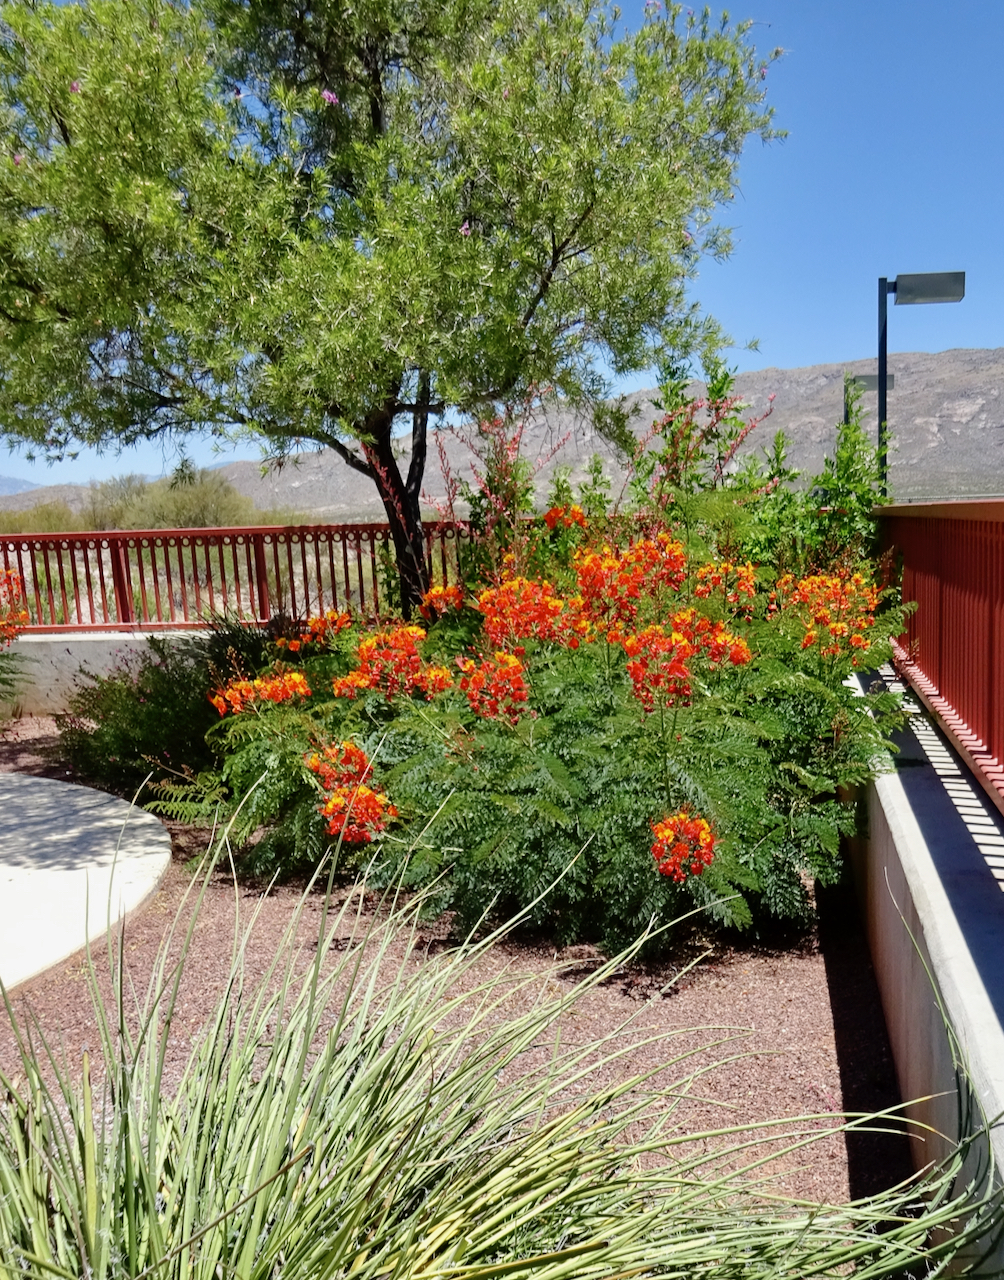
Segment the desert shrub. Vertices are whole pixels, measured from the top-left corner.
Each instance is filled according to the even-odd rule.
[[[120,794],[130,794],[152,773],[152,781],[174,776],[183,776],[213,767],[215,760],[204,738],[218,716],[208,699],[214,683],[213,653],[226,662],[226,647],[209,636],[179,639],[149,637],[145,649],[124,656],[108,675],[96,675],[85,668],[78,674],[67,712],[57,717],[61,749],[78,774],[94,784]]]
[[[968,1274],[981,1246],[1000,1232],[1003,1212],[991,1171],[968,1181],[961,1172],[977,1133],[969,1129],[947,1159],[888,1192],[839,1207],[789,1200],[762,1176],[768,1155],[800,1152],[844,1127],[839,1116],[729,1127],[710,1133],[681,1132],[673,1113],[700,1080],[689,1030],[665,1033],[656,1076],[611,1075],[610,1066],[652,1035],[644,1025],[621,1027],[599,1042],[562,1035],[561,1019],[633,954],[623,953],[575,984],[512,980],[490,954],[495,938],[415,962],[414,903],[375,923],[328,902],[323,910],[313,958],[304,976],[295,920],[266,975],[246,971],[240,937],[218,1007],[184,1054],[176,1086],[167,1071],[184,962],[163,950],[148,995],[139,998],[110,949],[112,998],[106,1006],[90,968],[101,1041],[77,1070],[33,1028],[21,1030],[18,1074],[0,1072],[5,1094],[0,1116],[0,1265],[9,1276],[208,1280],[231,1274],[253,1280],[314,1280],[318,1276],[499,1278],[510,1275],[556,1280],[642,1274],[750,1278]],[[735,1051],[726,1032],[710,1028],[704,1038],[722,1056]],[[851,1127],[890,1126],[889,1114],[850,1121]]]
[[[23,510],[0,512],[0,533],[42,533],[96,530],[230,527],[248,525],[285,525],[299,523],[303,517],[288,509],[260,509],[216,470],[179,467],[172,476],[152,482],[139,475],[127,475],[91,484],[81,511],[75,513],[65,502],[41,503]]]
[[[81,527],[78,517],[64,501],[39,503],[32,507],[22,510],[12,510],[0,511],[0,534],[33,533],[43,534],[57,532],[73,531]]]
[[[438,885],[435,905],[453,910],[461,930],[518,912],[562,942],[591,938],[613,948],[695,904],[731,926],[808,918],[807,883],[840,875],[840,839],[854,827],[854,811],[838,799],[843,789],[869,778],[886,746],[882,733],[898,716],[895,697],[856,697],[842,680],[862,656],[881,661],[902,611],[875,614],[881,595],[860,575],[823,575],[758,584],[752,566],[689,562],[682,545],[664,533],[617,552],[581,546],[570,554],[564,594],[539,579],[508,578],[473,599],[460,588],[436,588],[428,595],[426,628],[400,625],[369,631],[347,624],[320,639],[277,637],[273,664],[258,678],[222,684],[215,696],[222,717],[208,735],[219,766],[199,778],[164,782],[154,807],[171,817],[205,820],[227,796],[241,799],[233,843],[250,844],[248,866],[257,872],[310,870],[334,835],[341,835],[343,865],[350,869],[378,847],[373,872],[378,881]],[[373,766],[365,784],[393,808],[392,818],[350,840],[321,813],[332,792],[310,760],[340,744],[355,743]],[[701,821],[709,824],[708,858],[667,860],[657,853],[659,825]],[[576,518],[567,525],[550,511],[534,536],[560,544],[585,532]],[[561,573],[567,546],[553,566]]]

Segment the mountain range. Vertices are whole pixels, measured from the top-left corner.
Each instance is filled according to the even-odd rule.
[[[890,491],[898,500],[1004,495],[1004,352],[1004,348],[892,355],[889,362],[896,386],[889,394]],[[789,437],[789,462],[808,476],[817,473],[833,447],[842,410],[843,375],[875,373],[874,359],[785,370],[773,368],[737,375],[736,388],[753,416],[770,413],[746,440],[746,451],[768,446],[779,428]],[[316,521],[335,522],[381,519],[382,513],[373,484],[349,468],[329,449],[292,457],[283,467],[265,472],[257,461],[229,462],[218,470],[260,507],[286,507]],[[601,455],[616,492],[625,474],[614,450],[596,431],[591,421],[559,406],[531,417],[523,433],[522,452],[535,465],[538,501],[543,502],[556,466],[569,466],[573,484],[581,479],[593,453]],[[471,479],[471,454],[458,433],[438,432],[441,449],[430,441],[425,487],[429,515],[444,502],[447,486],[440,458],[454,478]],[[0,478],[0,509],[23,509],[41,502],[64,501],[74,510],[83,506],[88,487],[73,485],[41,486],[15,493],[12,486],[26,483]],[[633,430],[641,435],[657,412],[652,403],[656,391],[641,391],[625,400]],[[875,393],[863,400],[874,430]],[[407,464],[407,449],[402,446],[402,463]]]

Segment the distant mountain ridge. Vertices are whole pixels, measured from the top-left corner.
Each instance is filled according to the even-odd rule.
[[[1003,348],[892,355],[888,363],[897,383],[889,396],[890,480],[893,496],[902,499],[1004,495],[1004,352]],[[777,429],[789,436],[789,462],[808,476],[820,472],[825,456],[833,454],[837,424],[842,416],[843,373],[875,373],[874,358],[788,370],[770,368],[737,376],[736,388],[754,414],[771,413],[747,440],[746,451],[769,446]],[[217,469],[261,508],[286,507],[303,513],[305,519],[327,522],[379,520],[384,517],[374,486],[328,450],[302,454],[263,475],[259,462],[230,461]],[[523,452],[528,459],[542,461],[537,479],[538,500],[542,502],[556,466],[570,466],[573,484],[582,479],[591,455],[600,454],[616,490],[623,480],[623,469],[612,448],[597,433],[591,422],[558,407],[534,418],[524,431]],[[19,491],[0,488],[0,509],[21,509],[59,499],[76,511],[84,507],[89,487],[70,485],[36,487]],[[425,482],[429,515],[444,501],[446,487],[435,442],[430,444]],[[442,441],[448,469],[456,477],[471,479],[471,456],[455,435],[444,431]],[[653,390],[627,397],[633,428],[640,434],[654,418]],[[864,400],[870,430],[875,431],[875,393]]]
[[[0,496],[5,496],[12,495],[33,490],[41,487],[36,483],[12,477],[0,475]]]

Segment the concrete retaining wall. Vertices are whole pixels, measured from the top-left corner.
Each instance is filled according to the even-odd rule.
[[[10,647],[22,667],[12,704],[25,715],[51,715],[65,711],[82,666],[95,674],[107,674],[120,662],[145,649],[148,633],[98,632],[85,634],[23,635]],[[178,638],[188,634],[159,632],[161,636]]]
[[[970,801],[968,777],[929,725],[924,727],[942,755],[928,756],[922,732],[903,734],[898,772],[879,777],[868,789],[869,837],[851,852],[903,1099],[920,1099],[909,1108],[910,1118],[929,1128],[912,1136],[913,1152],[917,1168],[944,1156],[971,1113],[994,1119],[1004,1114],[1004,895],[972,832],[992,829],[990,816],[980,814],[981,794],[974,784]],[[1004,1164],[1004,1130],[997,1126],[989,1138],[999,1181]],[[985,1140],[972,1154],[967,1173],[985,1168],[991,1153]],[[962,1060],[975,1096],[959,1098],[957,1063]],[[996,1252],[991,1273],[1004,1275],[1004,1244]]]

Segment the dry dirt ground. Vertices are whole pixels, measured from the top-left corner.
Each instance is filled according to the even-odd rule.
[[[743,1038],[734,1046],[693,1059],[697,1065],[736,1051],[742,1055],[703,1078],[696,1096],[677,1113],[689,1131],[810,1113],[819,1117],[809,1128],[829,1129],[827,1114],[879,1110],[899,1101],[882,1011],[866,947],[851,895],[843,889],[819,893],[819,925],[803,938],[755,942],[689,933],[668,960],[623,969],[581,1001],[562,1033],[579,1043],[602,1036],[633,1015],[645,1029],[687,1031],[676,1048],[705,1043],[717,1033],[688,1031],[692,1028],[729,1028]],[[181,1056],[212,1008],[230,962],[236,912],[246,921],[256,907],[260,913],[245,954],[249,973],[263,973],[299,899],[298,889],[280,886],[265,897],[220,875],[210,883],[198,919],[173,1032]],[[807,1199],[834,1202],[890,1187],[911,1172],[905,1137],[877,1134],[829,1134],[808,1149],[778,1162],[779,1188]],[[78,955],[15,990],[12,1000],[18,1018],[32,1017],[50,1039],[60,1043],[69,1063],[79,1062],[83,1048],[97,1046],[96,1028],[83,957]],[[175,860],[157,893],[127,923],[124,938],[126,962],[136,988],[144,988],[158,951],[191,881],[191,860],[202,851],[201,834],[173,826]],[[596,961],[587,948],[559,954],[540,940],[501,943],[481,965],[481,977],[504,965],[514,979],[531,978],[544,994],[565,988]],[[58,740],[52,720],[27,718],[7,725],[0,738],[0,771],[16,770],[69,781],[73,776],[58,756]],[[417,964],[442,944],[443,924],[426,927],[407,962]],[[632,1072],[655,1065],[664,1049],[649,1047],[635,1051],[618,1069]],[[9,1023],[0,1021],[0,1068],[16,1069],[15,1050]],[[309,899],[302,923],[306,938],[320,917],[320,894]],[[576,960],[578,970],[555,974],[554,960]],[[705,950],[707,955],[674,982],[674,977]]]

